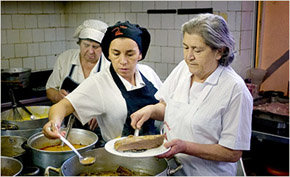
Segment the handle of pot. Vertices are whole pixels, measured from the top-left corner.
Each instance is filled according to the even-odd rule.
[[[14,124],[7,122],[4,120],[2,120],[1,123],[1,130],[17,130],[20,128],[15,124]]]
[[[48,166],[45,170],[45,171],[44,175],[47,176],[49,176],[50,173],[48,172],[51,170],[55,172],[59,173],[59,174],[61,177],[60,168],[56,168],[51,166]]]
[[[27,167],[23,169],[25,170],[20,173],[24,176],[34,176],[39,174],[40,170],[38,167]]]
[[[183,164],[182,163],[177,157],[174,156],[170,158],[169,159],[165,158],[168,164],[168,168],[167,173],[168,176],[171,176],[178,171],[183,168]],[[171,169],[170,164],[169,166],[169,161],[172,160],[172,158],[177,167],[175,169]]]

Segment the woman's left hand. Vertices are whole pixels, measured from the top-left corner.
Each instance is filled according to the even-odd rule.
[[[93,131],[94,130],[98,127],[98,123],[96,119],[97,118],[95,118],[91,119],[88,123],[89,127],[89,129]]]
[[[174,155],[178,153],[182,153],[186,151],[186,146],[187,146],[185,141],[179,139],[175,139],[173,140],[165,143],[164,146],[167,148],[171,147],[171,149],[167,152],[161,155],[155,157],[160,158],[170,158],[174,156]]]

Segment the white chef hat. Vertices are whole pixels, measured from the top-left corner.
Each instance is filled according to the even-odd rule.
[[[90,39],[99,43],[101,43],[103,36],[104,38],[104,33],[106,32],[108,25],[105,23],[101,21],[97,20],[89,19],[90,20],[85,20],[81,25],[77,27],[73,36],[74,38],[85,39]]]

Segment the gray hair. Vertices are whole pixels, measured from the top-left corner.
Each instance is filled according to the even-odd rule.
[[[223,66],[227,66],[233,61],[234,57],[234,47],[235,43],[233,38],[228,28],[228,26],[225,20],[220,16],[212,14],[207,13],[205,14],[200,14],[195,17],[182,25],[182,29],[183,37],[185,33],[192,34],[197,34],[201,36],[205,41],[206,45],[210,46],[213,50],[225,48],[224,52],[220,60],[219,59],[219,64]]]

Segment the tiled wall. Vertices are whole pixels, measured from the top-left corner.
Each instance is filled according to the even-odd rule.
[[[30,68],[34,71],[39,71],[52,69],[57,56],[63,51],[70,48],[78,48],[76,40],[72,38],[73,33],[76,27],[82,23],[85,19],[99,19],[111,25],[118,21],[128,20],[132,23],[136,23],[147,28],[151,34],[152,38],[152,42],[146,58],[144,62],[154,68],[163,81],[171,71],[183,58],[181,43],[182,37],[180,30],[181,25],[193,17],[193,15],[161,14],[147,14],[147,9],[170,9],[193,8],[213,8],[214,13],[222,15],[228,22],[232,32],[236,41],[236,58],[231,66],[243,77],[245,77],[245,71],[251,67],[254,57],[254,26],[255,2],[253,1],[159,1],[101,1],[97,2],[89,1],[85,2],[71,1],[59,2],[49,1],[45,2],[37,1],[26,2],[8,1],[1,2],[1,68],[23,67]]]

